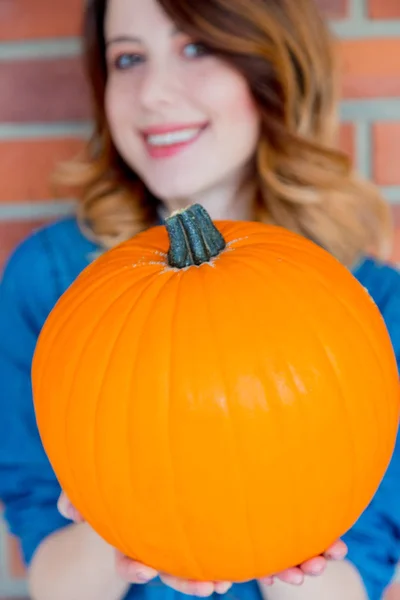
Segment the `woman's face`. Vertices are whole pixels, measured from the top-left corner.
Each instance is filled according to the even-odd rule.
[[[193,198],[226,183],[240,180],[255,153],[259,132],[259,117],[245,80],[241,75],[221,60],[207,53],[206,49],[177,30],[155,0],[109,0],[105,26],[107,48],[108,80],[106,94],[106,111],[113,140],[121,155],[155,195],[164,200]]]

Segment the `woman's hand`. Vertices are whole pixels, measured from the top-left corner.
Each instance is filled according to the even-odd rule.
[[[200,582],[180,579],[164,573],[160,573],[151,568],[132,560],[116,551],[116,569],[121,578],[130,583],[145,584],[158,576],[168,586],[182,593],[202,597],[210,596],[215,592],[221,594],[226,593],[232,587],[232,582]],[[301,585],[306,576],[319,576],[324,572],[328,560],[341,560],[345,558],[347,551],[345,544],[341,541],[336,541],[322,556],[318,556],[307,561],[297,567],[291,568],[260,580],[265,585],[272,585],[276,578],[288,584]],[[78,523],[83,521],[82,517],[69,501],[63,492],[58,500],[58,509],[64,517]]]
[[[58,500],[57,506],[58,510],[63,517],[76,523],[84,522],[82,517],[69,500],[65,493],[62,492]]]
[[[305,576],[317,576],[322,575],[327,565],[327,561],[332,560],[343,560],[347,553],[347,546],[340,540],[332,545],[323,555],[315,557],[303,563],[297,567],[290,568],[275,575],[274,576],[261,579],[262,583],[267,585],[271,585],[275,578],[287,583],[294,585],[300,585],[303,583]]]

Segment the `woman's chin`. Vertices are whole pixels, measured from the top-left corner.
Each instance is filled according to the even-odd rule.
[[[169,208],[173,210],[187,205],[191,198],[196,197],[201,191],[198,186],[190,185],[177,185],[171,186],[170,184],[160,185],[161,184],[153,185],[147,182],[147,187],[154,196],[158,198]]]

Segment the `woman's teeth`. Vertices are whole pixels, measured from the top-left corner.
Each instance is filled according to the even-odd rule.
[[[195,138],[199,134],[200,128],[195,129],[189,129],[166,133],[167,134],[158,134],[148,135],[146,139],[148,144],[155,146],[165,146],[188,142]]]

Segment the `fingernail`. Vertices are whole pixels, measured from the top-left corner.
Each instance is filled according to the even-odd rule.
[[[231,587],[231,584],[229,583],[217,583],[215,587],[216,592],[221,595],[226,593]]]
[[[303,576],[300,574],[294,574],[291,579],[291,583],[295,585],[300,585],[303,581]]]
[[[198,586],[194,585],[190,592],[190,596],[191,595],[203,598],[210,596],[212,593],[212,591],[202,586]]]
[[[136,574],[137,579],[140,581],[145,582],[150,581],[151,578],[152,580],[152,574],[147,571],[138,571]]]
[[[345,553],[341,551],[334,551],[329,553],[329,558],[333,559],[334,560],[339,560],[345,557]]]
[[[304,570],[305,574],[315,575],[319,575],[323,572],[325,568],[326,562],[324,559],[319,559],[312,561],[310,565],[305,564],[304,566]]]

